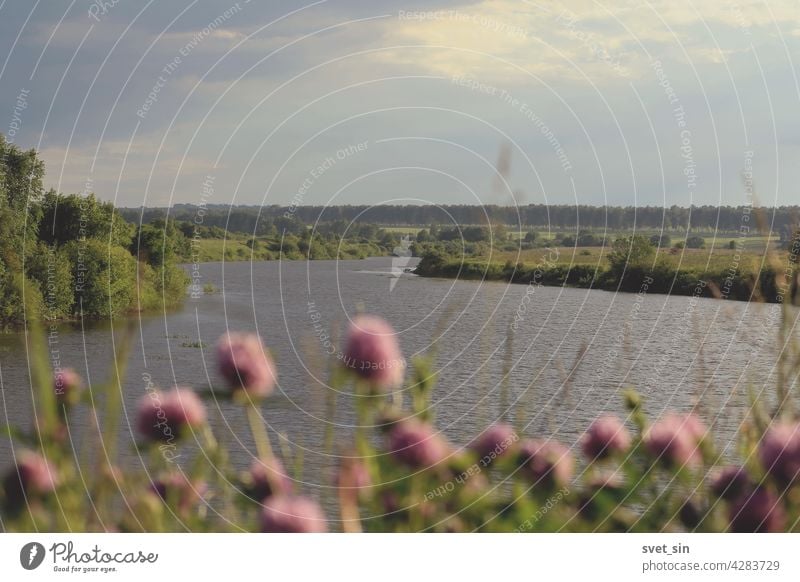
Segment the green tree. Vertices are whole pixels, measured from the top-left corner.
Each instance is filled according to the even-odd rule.
[[[136,286],[137,260],[125,249],[118,246],[111,246],[96,239],[91,239],[84,241],[72,241],[66,245],[65,250],[70,259],[73,269],[75,296],[75,309],[90,317],[105,317],[118,316],[136,307]]]
[[[621,237],[616,239],[608,256],[608,260],[612,271],[619,276],[627,267],[634,266],[645,266],[652,261],[655,254],[655,249],[648,238],[641,235],[631,235],[633,236]]]
[[[595,246],[601,246],[604,240],[589,232],[579,232],[576,242],[578,247]]]
[[[0,322],[7,323],[22,323],[26,317],[26,308],[31,315],[41,313],[42,305],[42,296],[38,282],[26,278],[21,272],[10,269],[4,262],[0,260]]]
[[[157,269],[174,263],[178,257],[187,257],[190,253],[190,241],[185,236],[182,230],[172,221],[167,221],[160,219],[148,224],[140,224],[131,243],[131,253],[140,260]]]
[[[95,238],[106,243],[127,248],[131,243],[136,227],[122,218],[111,203],[99,201],[93,193],[85,196],[75,194],[63,195],[51,190],[44,195],[42,206],[43,214],[38,233],[41,240],[49,244],[62,245],[72,241]]]
[[[63,249],[50,246],[42,242],[38,243],[32,247],[26,258],[26,267],[28,278],[36,283],[41,292],[43,301],[41,317],[46,320],[57,320],[73,316],[74,294],[72,279],[72,266],[68,255]]]
[[[695,249],[700,249],[705,247],[705,241],[703,237],[697,236],[692,236],[687,238],[685,244],[686,248]]]
[[[650,237],[650,241],[652,245],[658,248],[669,248],[671,245],[671,236],[665,233],[657,234]]]
[[[41,201],[43,193],[44,164],[33,149],[25,151],[10,143],[0,133],[0,256],[12,269],[20,270],[23,252],[27,239],[35,238],[41,216]]]

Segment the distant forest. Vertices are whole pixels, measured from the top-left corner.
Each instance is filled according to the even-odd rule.
[[[556,205],[529,205],[517,207],[460,205],[358,206],[245,206],[180,204],[169,208],[119,208],[122,217],[133,223],[149,223],[167,216],[178,221],[193,221],[209,227],[218,227],[228,231],[260,235],[283,231],[296,232],[300,226],[318,223],[351,222],[367,223],[382,226],[469,225],[503,224],[513,229],[548,228],[555,230],[601,230],[662,229],[670,231],[701,231],[738,232],[742,226],[755,233],[758,225],[784,237],[793,231],[800,217],[800,206],[756,209],[749,207],[716,206],[668,207],[611,207]]]

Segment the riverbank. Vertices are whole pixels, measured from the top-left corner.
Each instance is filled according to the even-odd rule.
[[[679,268],[659,259],[652,265],[634,265],[618,271],[602,264],[568,263],[558,262],[559,253],[555,252],[549,259],[546,254],[533,266],[509,260],[503,263],[482,258],[454,259],[431,253],[424,255],[414,272],[419,276],[451,279],[501,281],[509,283],[594,289],[618,292],[663,294],[727,299],[741,301],[756,301],[768,303],[798,302],[798,286],[795,265],[780,257],[758,269],[748,266],[742,269],[727,266],[724,260],[709,261],[709,268]]]
[[[337,242],[316,240],[310,244],[304,240],[297,241],[294,237],[281,239],[255,238],[235,235],[227,238],[193,239],[187,253],[180,258],[190,263],[200,263],[230,261],[309,260],[341,259],[339,260],[362,259],[372,256],[387,256],[389,252],[374,242],[355,242],[349,241]]]

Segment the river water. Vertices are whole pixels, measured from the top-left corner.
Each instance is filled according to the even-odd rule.
[[[453,443],[465,443],[489,422],[502,418],[516,422],[527,436],[554,436],[573,446],[588,423],[601,412],[625,413],[620,391],[634,385],[643,396],[647,412],[655,416],[667,410],[695,408],[714,429],[718,444],[732,452],[737,428],[748,412],[748,390],[772,402],[777,368],[779,306],[660,295],[621,294],[592,290],[430,279],[400,272],[415,260],[384,257],[357,261],[203,263],[200,270],[201,284],[212,283],[217,292],[189,298],[181,311],[139,317],[123,395],[127,418],[122,421],[124,469],[143,463],[132,447],[136,402],[145,394],[148,381],[166,387],[178,384],[203,388],[218,382],[212,347],[225,330],[258,330],[279,365],[279,391],[260,408],[275,443],[286,455],[302,461],[301,487],[314,495],[329,486],[335,458],[352,441],[352,407],[347,395],[339,395],[333,418],[326,413],[327,376],[348,319],[360,310],[383,316],[394,326],[407,361],[436,347],[435,368],[440,378],[432,398],[437,425]],[[113,347],[123,334],[124,322],[60,326],[52,344],[63,364],[76,368],[95,391],[109,373]],[[25,426],[32,422],[27,357],[20,333],[0,335],[3,419]],[[242,410],[228,402],[211,403],[210,419],[217,436],[230,449],[232,462],[244,469],[255,451]],[[0,467],[7,467],[12,454],[10,442],[0,439]],[[80,409],[72,421],[77,436],[90,421]],[[332,451],[323,446],[325,432],[332,422],[336,437]]]

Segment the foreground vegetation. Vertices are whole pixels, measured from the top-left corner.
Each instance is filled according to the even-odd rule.
[[[495,424],[461,445],[449,442],[436,429],[429,397],[435,380],[428,358],[419,358],[407,367],[390,325],[379,318],[362,315],[354,319],[343,348],[330,370],[329,396],[341,391],[350,394],[357,412],[352,441],[336,452],[329,437],[319,447],[340,460],[338,470],[328,485],[336,492],[336,511],[326,513],[317,501],[305,495],[272,446],[259,409],[268,405],[279,371],[256,335],[235,332],[221,337],[215,352],[219,380],[210,391],[149,387],[135,410],[123,411],[120,396],[126,358],[122,344],[109,382],[85,391],[80,377],[70,369],[49,370],[44,336],[35,329],[30,338],[35,423],[29,432],[8,426],[15,462],[7,468],[0,493],[0,522],[7,531],[261,531],[265,532],[384,531],[498,532],[619,531],[779,532],[800,530],[800,424],[791,380],[780,380],[768,408],[753,397],[750,417],[742,425],[735,460],[718,448],[713,435],[693,411],[672,412],[653,420],[643,414],[641,397],[631,389],[620,394],[629,410],[626,419],[603,415],[590,424],[574,451],[526,425]],[[208,421],[205,400],[227,399],[244,408],[256,446],[250,468],[235,468]],[[142,467],[119,467],[122,418],[129,418]],[[92,420],[84,450],[75,450],[73,423],[79,407],[88,407]],[[782,359],[790,363],[795,377],[800,351],[789,341]],[[403,388],[411,405],[403,407],[399,390]],[[94,396],[106,395],[102,409]],[[184,455],[192,462],[176,463]]]

